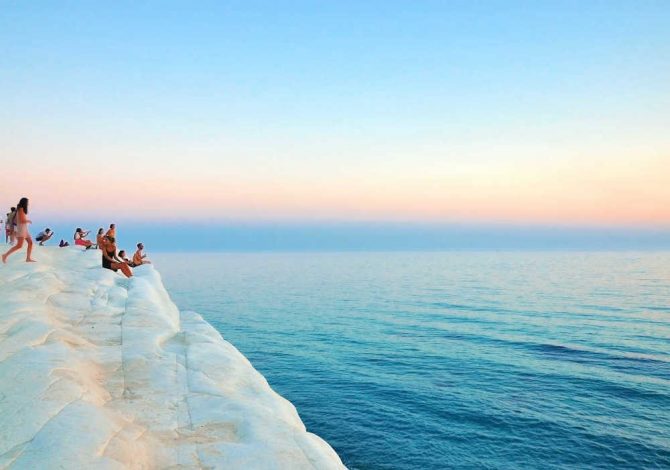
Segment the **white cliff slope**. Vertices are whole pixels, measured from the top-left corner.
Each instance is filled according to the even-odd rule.
[[[0,468],[25,469],[60,468],[233,468],[237,469],[270,468],[344,468],[338,456],[326,442],[307,431],[292,404],[275,393],[248,360],[196,313],[179,311],[171,301],[158,274],[151,266],[138,267],[132,280],[100,267],[100,252],[43,247],[35,252],[39,262],[27,265],[18,253],[0,268]]]

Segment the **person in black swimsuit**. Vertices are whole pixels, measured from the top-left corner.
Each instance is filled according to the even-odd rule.
[[[129,278],[133,275],[129,265],[117,257],[117,249],[114,237],[107,237],[105,245],[102,251],[102,267],[108,269],[115,271],[121,270],[125,276]]]

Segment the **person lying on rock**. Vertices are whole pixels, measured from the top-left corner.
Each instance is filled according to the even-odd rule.
[[[40,246],[44,246],[44,243],[48,241],[52,237],[54,233],[50,228],[46,228],[45,230],[41,232],[37,235],[35,240],[38,241]]]
[[[151,264],[151,261],[147,259],[147,255],[143,254],[144,246],[141,242],[137,244],[137,251],[134,253],[133,258],[132,265],[135,267],[139,266],[143,264]]]
[[[124,275],[129,278],[133,276],[132,271],[129,265],[117,256],[117,249],[114,237],[106,237],[107,239],[102,252],[102,267],[108,269],[115,271],[121,270]]]

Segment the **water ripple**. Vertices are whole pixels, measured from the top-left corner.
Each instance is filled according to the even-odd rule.
[[[327,439],[351,469],[534,468],[670,468],[670,253],[344,253],[264,254],[168,255],[154,257],[177,304],[200,312],[250,359],[276,390],[294,403],[308,428]]]

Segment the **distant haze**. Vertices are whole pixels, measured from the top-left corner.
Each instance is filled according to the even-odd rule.
[[[373,223],[325,223],[317,224],[295,223],[215,223],[151,224],[128,221],[120,221],[117,231],[120,249],[132,250],[137,242],[142,241],[149,251],[205,252],[210,251],[398,251],[483,250],[670,250],[670,227],[646,228],[602,227],[562,227],[540,226]],[[53,244],[64,238],[72,243],[72,233],[76,224],[57,222],[49,226],[56,231]],[[102,224],[80,223],[79,226],[92,230],[90,237],[94,239],[95,230]]]

